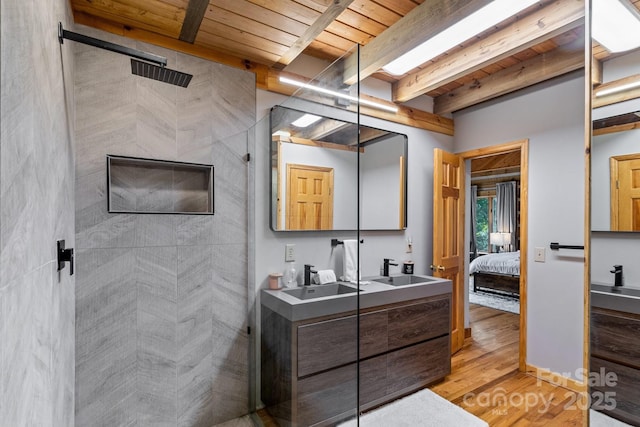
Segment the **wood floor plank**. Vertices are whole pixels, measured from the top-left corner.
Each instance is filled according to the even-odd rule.
[[[455,354],[452,359],[452,373],[442,382],[431,387],[433,391],[489,423],[490,427],[533,426],[581,426],[583,417],[576,392],[539,380],[518,370],[519,332],[519,315],[471,304],[470,309],[470,321],[472,336],[466,339],[462,350]]]

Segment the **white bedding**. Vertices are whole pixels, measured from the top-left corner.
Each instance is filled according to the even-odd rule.
[[[504,274],[519,275],[520,258],[520,254],[519,250],[514,252],[507,252],[483,255],[476,258],[470,263],[469,271],[470,275],[479,272],[499,273]]]

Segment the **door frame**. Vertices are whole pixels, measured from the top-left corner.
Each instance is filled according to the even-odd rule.
[[[462,152],[455,154],[463,158],[465,162],[473,158],[478,158],[520,150],[520,261],[520,277],[519,281],[520,297],[520,308],[519,321],[520,325],[519,342],[519,371],[526,372],[527,330],[527,266],[528,244],[528,163],[529,139],[523,139]],[[465,242],[467,242],[465,233]]]

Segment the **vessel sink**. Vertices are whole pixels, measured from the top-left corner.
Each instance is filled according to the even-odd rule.
[[[353,287],[337,283],[321,285],[314,285],[291,289],[281,291],[301,300],[305,300],[331,296],[347,294],[356,293],[357,289]]]
[[[389,285],[396,286],[401,286],[417,284],[422,284],[438,280],[437,279],[420,276],[412,275],[402,275],[400,276],[380,277],[372,280],[372,281]]]

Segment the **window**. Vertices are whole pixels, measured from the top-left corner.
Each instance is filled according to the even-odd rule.
[[[478,197],[476,207],[476,240],[477,250],[480,252],[493,252],[489,244],[489,237],[490,233],[497,229],[497,218],[494,214],[497,208],[497,199],[493,196],[486,197]]]

